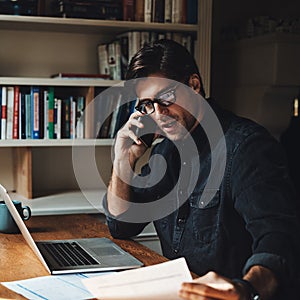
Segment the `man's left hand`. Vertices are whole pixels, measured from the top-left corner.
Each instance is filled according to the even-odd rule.
[[[225,277],[221,276],[214,272],[209,272],[203,276],[196,279],[192,282],[187,282],[182,284],[181,290],[179,292],[179,296],[184,299],[193,300],[213,300],[217,299],[236,300],[242,300],[247,299],[247,293],[242,286]]]

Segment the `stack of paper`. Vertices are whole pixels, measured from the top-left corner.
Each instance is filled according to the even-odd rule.
[[[87,273],[83,273],[71,275],[64,275],[46,276],[24,280],[9,282],[2,282],[3,285],[17,293],[29,299],[36,300],[44,299],[55,300],[74,300],[98,298],[102,300],[114,299],[123,300],[133,300],[135,299],[142,300],[146,299],[151,300],[159,299],[160,300],[168,299],[173,300],[180,299],[178,295],[182,282],[192,281],[191,275],[184,258],[178,259],[151,266],[125,271],[117,272]]]

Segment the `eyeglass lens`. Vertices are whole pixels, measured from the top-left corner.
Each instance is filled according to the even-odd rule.
[[[154,103],[158,103],[159,105],[167,107],[174,103],[176,101],[175,92],[176,91],[172,90],[160,95],[160,97],[158,98],[154,98],[153,100],[149,99],[139,99],[139,101],[136,107],[135,106],[136,110],[137,110],[144,114],[150,114],[154,112],[155,111],[154,104]]]

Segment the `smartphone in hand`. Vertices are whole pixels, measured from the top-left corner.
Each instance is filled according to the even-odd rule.
[[[153,140],[154,142],[155,134],[157,129],[157,125],[156,123],[150,116],[146,115],[138,118],[138,120],[144,124],[144,128],[139,128],[135,126],[133,130],[136,135],[145,146],[149,148],[150,147],[151,147]]]

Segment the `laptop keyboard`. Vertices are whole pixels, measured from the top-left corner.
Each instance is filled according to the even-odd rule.
[[[100,264],[80,247],[77,243],[73,242],[69,243],[70,242],[59,242],[57,243],[43,243],[44,248],[49,252],[54,260],[62,267],[72,266],[91,265]]]

